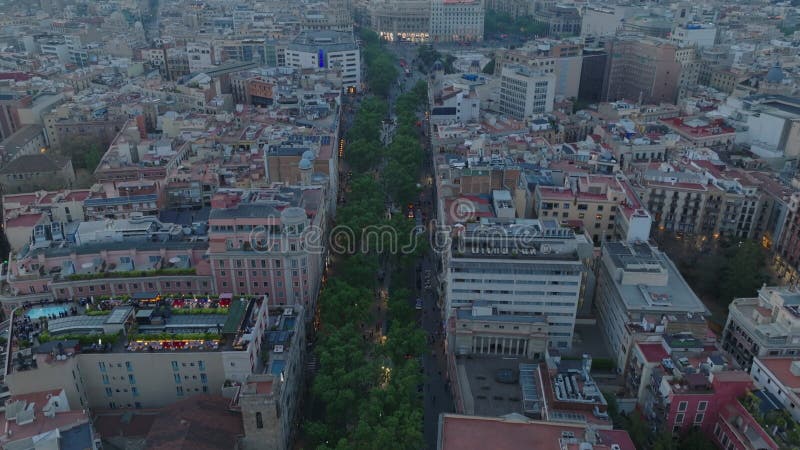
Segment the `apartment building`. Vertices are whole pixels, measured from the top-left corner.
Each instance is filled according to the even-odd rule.
[[[286,58],[286,66],[298,69],[318,69],[337,68],[342,71],[342,82],[345,87],[361,87],[361,64],[360,51],[352,33],[328,31],[306,31],[297,36],[287,47],[285,52]]]
[[[666,255],[647,242],[604,242],[602,248],[602,256],[598,271],[598,286],[595,301],[598,322],[604,331],[604,339],[611,355],[616,355],[616,365],[620,368],[625,367],[634,343],[634,336],[638,328],[630,324],[639,324],[645,316],[702,315],[708,314],[705,307],[683,278],[676,267]]]
[[[326,229],[327,218],[326,199],[322,188],[278,187],[268,189],[221,191],[211,199],[212,210],[209,220],[209,262],[218,292],[232,292],[236,294],[268,295],[270,303],[277,305],[288,305],[299,304],[312,308],[316,300],[323,268],[323,248],[313,247],[319,244],[309,240]]]
[[[650,218],[627,179],[619,175],[575,174],[567,176],[563,186],[548,186],[540,183],[535,188],[533,201],[534,210],[539,217],[552,217],[557,219],[563,224],[586,230],[586,234],[591,236],[595,246],[610,239],[646,240],[650,230]]]
[[[435,42],[467,42],[482,41],[484,34],[484,17],[485,13],[484,0],[432,0],[430,8],[430,39]]]
[[[734,444],[734,448],[778,449],[777,445],[744,408],[732,411],[739,399],[748,393],[752,388],[753,381],[745,371],[716,369],[708,373],[692,373],[684,369],[691,367],[682,368],[674,367],[663,375],[655,377],[654,388],[657,392],[656,396],[655,411],[664,414],[664,421],[659,423],[659,427],[662,432],[681,435],[695,428],[709,438],[721,442],[730,441],[731,437],[743,434],[754,446],[738,446]],[[746,434],[744,427],[738,427],[736,416],[747,418],[750,425],[756,424]]]
[[[780,402],[783,407],[796,421],[800,421],[800,361],[795,356],[777,357],[754,357],[750,370],[750,374],[754,381],[756,386],[770,393]]]
[[[558,40],[550,39],[539,39],[532,41],[517,49],[498,49],[495,54],[495,74],[502,74],[504,66],[524,66],[536,71],[555,74],[555,95],[569,98],[578,97],[581,84],[583,57],[582,44],[575,38]],[[598,76],[602,79],[605,71],[601,70]]]
[[[63,389],[57,388],[50,390],[45,390],[12,396],[5,400],[3,411],[0,414],[0,419],[6,430],[0,441],[0,446],[5,449],[52,448],[62,448],[70,446],[92,450],[100,448],[100,440],[95,431],[90,414],[84,409],[70,404]]]
[[[500,92],[499,111],[519,120],[529,119],[552,111],[555,92],[555,77],[551,74],[521,66],[506,66],[502,68]]]
[[[800,355],[800,294],[791,286],[782,287],[764,286],[759,291],[757,297],[734,299],[729,306],[729,312],[722,337],[723,348],[731,354],[742,367],[748,369],[752,366],[754,358]]]
[[[631,195],[635,196],[630,188],[626,189],[627,180],[615,176],[587,174],[567,177],[566,186],[547,186],[540,184],[536,186],[534,196],[534,210],[540,218],[552,217],[567,225],[578,224],[591,236],[596,246],[605,241],[620,238],[627,239],[627,236],[620,235],[617,229],[617,215],[623,214],[621,205],[640,203],[636,198],[628,199]]]
[[[704,231],[713,233],[716,228],[717,216],[710,212],[706,213],[706,201],[714,203],[716,196],[720,196],[722,192],[714,187],[707,184],[701,175],[690,171],[678,171],[670,163],[655,163],[648,166],[640,176],[638,185],[642,201],[653,216],[655,226],[662,230],[692,233],[698,233]]]
[[[591,256],[591,242],[584,236],[575,234],[571,229],[563,228],[554,219],[497,219],[485,218],[479,223],[469,223],[453,237],[448,256],[446,278],[445,310],[448,318],[456,314],[456,308],[472,305],[478,302],[495,310],[498,316],[542,317],[547,319],[547,347],[566,349],[571,347],[575,318],[579,305],[583,300],[587,276],[584,261]]]
[[[689,144],[694,147],[706,147],[723,150],[732,148],[736,134],[736,130],[726,124],[724,120],[720,119],[708,119],[701,117],[671,117],[660,121],[671,130],[685,140]]]
[[[70,103],[58,106],[49,112],[43,113],[44,130],[50,147],[59,150],[64,143],[74,139],[98,142],[104,145],[110,143],[128,119],[115,112],[110,112],[108,103],[97,103],[88,104]]]
[[[624,100],[654,103],[668,102],[673,103],[677,100],[678,88],[681,66],[676,57],[676,46],[666,41],[655,38],[632,35],[623,35],[616,38],[611,43],[609,68],[606,96],[608,100]]]

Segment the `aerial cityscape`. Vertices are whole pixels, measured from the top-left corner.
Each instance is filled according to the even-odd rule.
[[[800,450],[800,0],[132,0],[0,0],[0,449],[5,450]]]

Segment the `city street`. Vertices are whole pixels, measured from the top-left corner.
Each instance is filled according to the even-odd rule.
[[[437,286],[438,272],[437,263],[429,248],[417,264],[417,269],[413,275],[415,279],[409,281],[415,288],[416,296],[409,300],[413,305],[418,297],[423,300],[422,308],[419,312],[420,323],[428,337],[429,349],[422,357],[424,372],[424,435],[427,449],[436,449],[439,414],[446,412],[454,412],[454,406],[450,391],[444,354],[444,332],[441,312],[437,305],[438,301]],[[396,43],[387,45],[399,60],[405,60],[412,76],[401,75],[398,79],[399,84],[394,86],[390,95],[392,106],[395,98],[410,89],[419,81],[427,80],[426,75],[420,72],[416,58],[418,46],[410,43]],[[428,185],[426,180],[433,176],[430,149],[426,139],[421,135],[426,153],[420,176],[420,183],[423,187],[421,195],[420,207],[427,222],[435,217],[435,200],[432,186]],[[425,273],[430,273],[431,288],[426,289],[425,280]],[[420,113],[420,120],[424,123],[424,113]]]

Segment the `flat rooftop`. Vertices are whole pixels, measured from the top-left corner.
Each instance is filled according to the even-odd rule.
[[[460,381],[467,381],[460,383],[464,399],[465,412],[476,415],[491,416],[495,417],[512,413],[523,414],[523,393],[519,382],[507,384],[496,381],[495,377],[499,371],[504,370],[518,371],[520,363],[536,364],[534,360],[515,358],[505,358],[472,356],[471,358],[458,358],[457,363],[458,377]]]
[[[708,314],[707,309],[686,282],[670,259],[662,252],[648,243],[625,244],[620,242],[607,242],[603,244],[604,261],[611,261],[612,267],[607,268],[611,271],[615,287],[619,293],[628,311],[652,312],[657,311],[676,313]],[[630,284],[623,284],[616,272],[621,269],[625,272],[639,274],[646,280],[648,276],[659,276],[660,280],[666,278],[666,282]]]
[[[584,426],[552,422],[532,421],[520,416],[502,417],[480,417],[449,414],[440,415],[438,446],[439,450],[483,450],[487,448],[494,450],[544,449],[578,449],[586,433]],[[618,444],[620,450],[635,450],[635,446],[626,432],[621,430],[601,430],[596,432],[597,442],[592,448],[596,450],[607,450]]]

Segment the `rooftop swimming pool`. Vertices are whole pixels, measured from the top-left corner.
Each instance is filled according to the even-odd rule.
[[[54,305],[52,306],[48,306],[34,307],[27,311],[26,316],[32,320],[36,320],[42,317],[50,317],[54,315],[58,317],[60,313],[68,311],[68,308],[64,306],[58,306]]]

